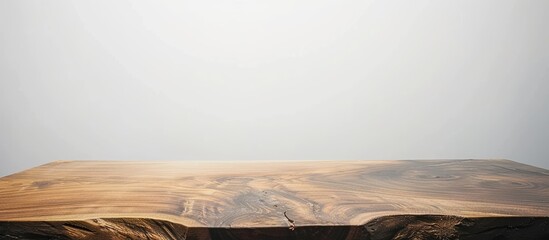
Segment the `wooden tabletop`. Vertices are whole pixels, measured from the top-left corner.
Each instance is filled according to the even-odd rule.
[[[47,222],[52,228],[58,227],[84,238],[94,232],[91,225],[114,224],[125,219],[127,225],[138,224],[131,221],[153,221],[157,225],[166,225],[170,236],[177,240],[182,233],[177,228],[256,229],[284,229],[290,231],[326,226],[336,227],[374,226],[399,216],[409,225],[414,222],[441,222],[446,217],[450,224],[459,225],[466,219],[504,219],[508,220],[541,219],[539,224],[546,224],[549,216],[549,171],[507,160],[425,160],[401,161],[57,161],[8,176],[0,178],[0,237],[23,235],[26,226],[36,227]],[[210,232],[209,236],[198,234],[194,239],[214,239]],[[142,223],[148,232],[155,231],[150,223]],[[376,230],[365,227],[369,235]],[[351,239],[348,230],[344,239]],[[14,230],[18,225],[22,230],[18,232]]]

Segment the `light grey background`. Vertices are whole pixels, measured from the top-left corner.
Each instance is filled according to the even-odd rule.
[[[372,159],[505,158],[549,169],[549,1],[510,0],[364,1],[329,0],[194,0],[183,1],[0,1],[0,175],[5,175],[57,159],[228,159]]]

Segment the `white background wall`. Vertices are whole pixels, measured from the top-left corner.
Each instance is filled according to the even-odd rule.
[[[57,159],[374,159],[467,158],[505,158],[549,169],[549,0],[442,0],[360,1],[338,0],[258,0],[125,1],[7,1],[0,2],[0,175],[5,175]]]

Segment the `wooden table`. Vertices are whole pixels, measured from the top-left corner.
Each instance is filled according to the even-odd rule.
[[[413,239],[417,240],[490,239],[496,240],[519,239],[549,239],[549,171],[506,160],[422,160],[418,161],[233,161],[229,162],[179,161],[57,161],[5,177],[0,179],[0,239],[176,239],[199,240],[222,239],[262,240],[276,239],[357,240]]]

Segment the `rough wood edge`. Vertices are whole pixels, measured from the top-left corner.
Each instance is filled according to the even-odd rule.
[[[146,239],[223,240],[227,239],[254,240],[294,239],[307,240],[403,240],[407,239],[416,240],[508,240],[512,239],[535,240],[544,240],[549,239],[549,217],[495,217],[465,218],[456,216],[438,215],[395,215],[376,218],[363,225],[353,226],[298,226],[254,228],[222,228],[188,227],[167,221],[142,218],[116,218],[94,219],[74,221],[44,221],[0,222],[0,239],[55,239],[59,240],[70,239]]]

